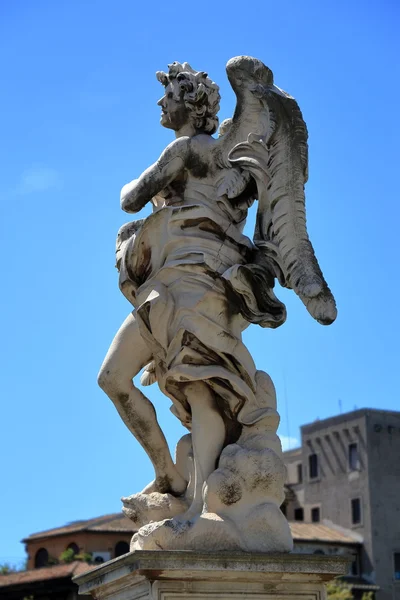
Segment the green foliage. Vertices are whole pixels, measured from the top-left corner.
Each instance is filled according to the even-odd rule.
[[[28,567],[28,558],[26,558],[23,563],[20,567],[9,565],[11,564],[7,563],[0,564],[0,575],[5,575],[17,572],[26,571]]]
[[[353,597],[350,586],[347,584],[338,580],[336,580],[327,584],[327,592],[328,600],[352,600]]]
[[[353,600],[352,590],[350,585],[344,582],[337,579],[332,582],[327,584],[327,592],[328,600]],[[374,600],[374,593],[371,591],[367,592],[364,592],[362,596],[362,600]]]
[[[90,563],[92,558],[91,554],[83,552],[84,553],[75,554],[72,548],[68,548],[61,554],[59,558],[60,562],[69,563],[73,562],[74,561],[80,561]]]
[[[75,560],[78,560],[83,562],[90,563],[92,560],[92,556],[90,553],[86,553],[85,552],[75,555]]]
[[[5,564],[0,564],[0,575],[8,575],[8,574],[16,572],[16,569],[9,564],[7,563],[3,563]]]
[[[59,557],[60,562],[66,563],[70,563],[74,561],[75,559],[75,554],[72,548],[69,548],[64,551],[63,551]]]

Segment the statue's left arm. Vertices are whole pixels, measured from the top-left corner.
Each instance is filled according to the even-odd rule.
[[[125,212],[132,213],[138,212],[155,196],[159,193],[177,177],[184,168],[189,149],[189,137],[181,137],[172,142],[164,151],[156,162],[143,172],[139,178],[125,185],[121,191],[121,207]]]

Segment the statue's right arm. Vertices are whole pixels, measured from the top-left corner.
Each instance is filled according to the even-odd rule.
[[[177,177],[184,168],[189,151],[189,137],[181,137],[172,142],[164,151],[156,162],[143,172],[139,178],[125,185],[121,191],[121,207],[125,212],[132,213],[140,211],[148,201],[159,193]]]

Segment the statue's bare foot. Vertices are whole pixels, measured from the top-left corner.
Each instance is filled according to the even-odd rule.
[[[148,494],[156,492],[163,493],[169,493],[175,496],[181,496],[186,490],[188,483],[177,471],[172,477],[165,475],[161,477],[158,477],[144,488],[141,493],[144,494]]]

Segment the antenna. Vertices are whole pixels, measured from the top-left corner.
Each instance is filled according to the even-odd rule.
[[[284,369],[283,372],[284,393],[284,395],[286,417],[287,434],[288,446],[289,451],[291,448],[291,441],[290,432],[289,419],[288,400],[287,396],[286,375]]]
[[[339,397],[338,401],[339,407],[339,414],[342,414],[342,401]]]

